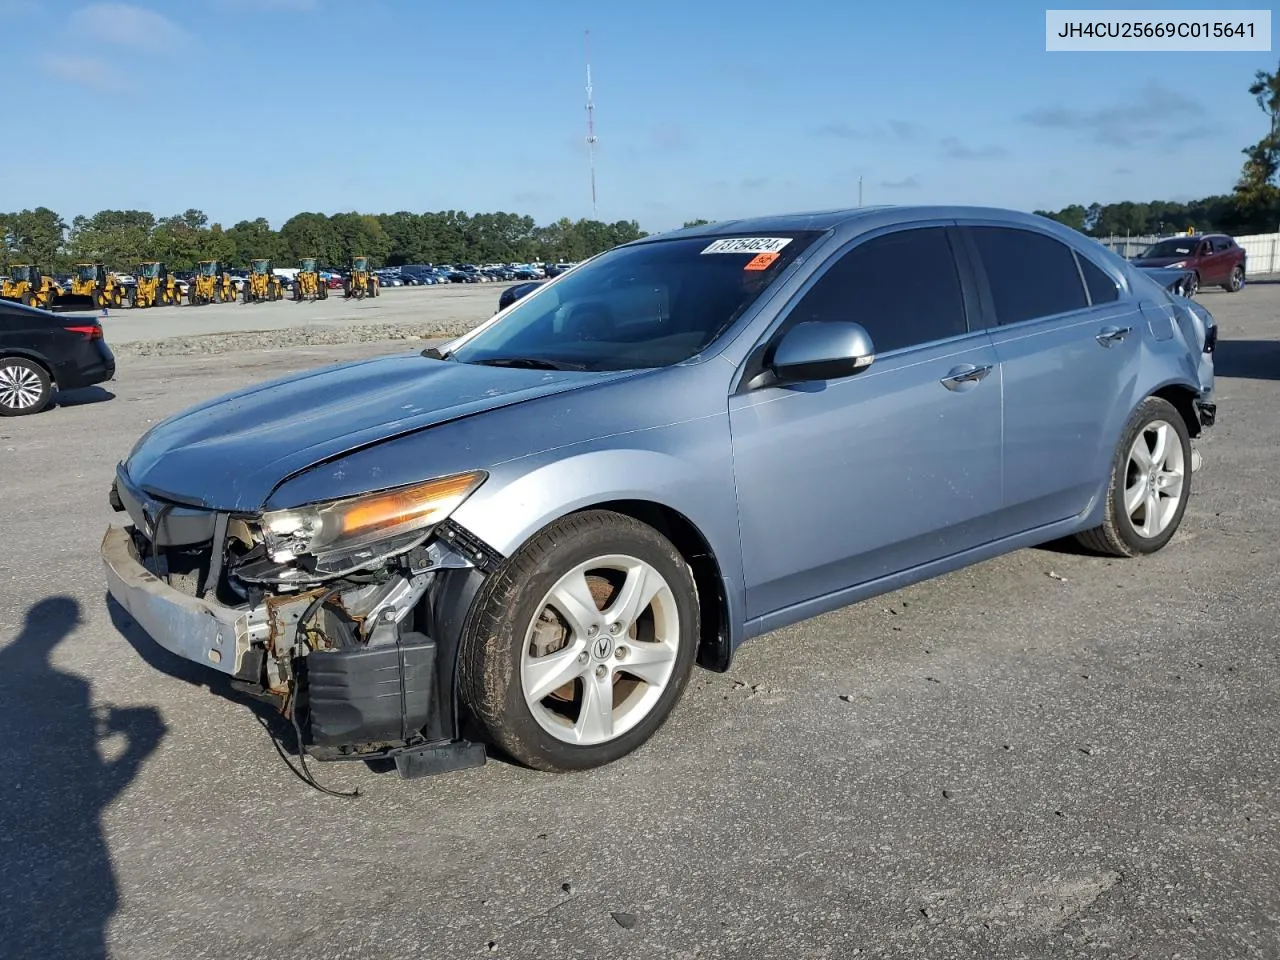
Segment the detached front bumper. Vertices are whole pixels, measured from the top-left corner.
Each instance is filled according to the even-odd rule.
[[[178,656],[248,682],[258,682],[261,664],[252,652],[255,644],[260,648],[269,636],[270,626],[267,609],[261,607],[254,611],[238,610],[182,593],[153,574],[142,562],[127,530],[114,526],[108,528],[101,544],[101,551],[109,593],[158,645]]]

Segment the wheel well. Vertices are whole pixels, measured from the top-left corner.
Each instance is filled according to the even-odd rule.
[[[1189,435],[1194,438],[1200,436],[1201,428],[1195,405],[1196,392],[1189,388],[1179,385],[1170,385],[1155,391],[1152,395],[1163,399],[1169,402],[1176,408],[1186,424]]]
[[[693,523],[680,513],[662,504],[640,500],[617,500],[592,505],[582,509],[607,510],[631,517],[653,528],[670,540],[691,568],[699,596],[700,624],[698,663],[705,668],[719,672],[727,670],[731,654],[728,607],[720,565],[706,540]]]
[[[27,360],[43,369],[50,380],[51,385],[56,386],[56,379],[50,365],[40,357],[27,353],[10,350],[8,351],[0,351],[0,360],[11,357]]]

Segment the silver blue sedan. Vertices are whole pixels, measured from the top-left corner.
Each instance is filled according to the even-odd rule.
[[[484,762],[486,743],[535,768],[570,771],[612,762],[649,740],[675,706],[695,665],[723,672],[745,639],[1025,546],[1074,535],[1097,553],[1136,558],[1166,547],[1192,494],[1193,439],[1213,423],[1213,317],[1082,235],[1040,217],[981,207],[899,207],[798,214],[699,226],[621,246],[566,271],[444,347],[341,365],[273,381],[202,404],[154,426],[119,465],[111,497],[124,522],[109,529],[101,546],[110,593],[160,645],[276,699],[308,754],[322,759],[387,758],[408,776]]]

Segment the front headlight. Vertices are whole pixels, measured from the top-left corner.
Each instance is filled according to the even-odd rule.
[[[1180,262],[1173,263],[1169,265],[1169,269],[1184,269],[1186,266],[1186,261],[1178,261]]]
[[[486,472],[476,471],[346,499],[264,514],[261,523],[271,558],[278,563],[307,557],[317,572],[344,573],[412,547],[462,504],[487,478]]]

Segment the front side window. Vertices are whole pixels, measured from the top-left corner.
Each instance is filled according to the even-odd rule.
[[[503,318],[459,346],[450,356],[460,362],[600,371],[662,367],[682,362],[702,353],[744,313],[821,232],[765,231],[767,235],[683,238],[615,248],[518,301]]]
[[[951,247],[943,227],[909,229],[880,236],[854,246],[818,278],[788,317],[787,324],[817,321],[857,322],[868,332],[877,355],[968,333],[962,289]]]
[[[1089,304],[1074,253],[1071,248],[1059,240],[1031,230],[1009,227],[973,226],[966,228],[976,247],[988,280],[997,322],[1005,325],[1062,314],[1086,308]]]

